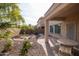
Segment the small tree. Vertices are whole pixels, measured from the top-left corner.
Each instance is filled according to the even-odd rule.
[[[16,26],[20,24],[20,22],[24,22],[24,20],[23,17],[21,16],[19,7],[18,6],[16,3],[0,3],[0,39],[5,39],[7,43],[6,43],[6,45],[4,46],[4,50],[2,52],[4,52],[7,51],[12,46],[11,44],[12,44],[12,40],[11,39],[12,37],[11,37],[11,32],[9,30],[6,29],[11,28],[14,23]],[[19,24],[18,23],[19,23]]]

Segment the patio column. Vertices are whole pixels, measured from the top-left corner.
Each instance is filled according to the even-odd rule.
[[[48,43],[48,33],[49,35],[48,30],[49,23],[46,19],[45,21],[45,42]]]

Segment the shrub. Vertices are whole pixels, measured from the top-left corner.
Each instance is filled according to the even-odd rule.
[[[31,46],[30,42],[25,38],[24,43],[23,41],[23,46],[21,50],[21,54],[19,55],[23,55],[23,56],[27,54],[28,52],[28,50]]]
[[[13,44],[13,43],[12,39],[8,39],[7,38],[6,43],[2,52],[3,53],[7,52],[7,51],[11,50],[11,48]]]
[[[3,53],[7,52],[7,51],[11,50],[11,48],[13,44],[13,40],[11,38],[12,33],[10,31],[6,31],[6,32],[2,34],[0,33],[1,34],[0,37],[1,38],[5,39],[6,43],[4,46],[4,48],[2,52]]]

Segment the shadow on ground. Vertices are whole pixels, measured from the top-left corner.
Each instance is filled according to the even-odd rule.
[[[49,43],[45,43],[46,45],[47,52],[48,56],[54,56],[54,54],[52,48]]]

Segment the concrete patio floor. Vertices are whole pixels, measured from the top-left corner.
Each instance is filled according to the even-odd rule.
[[[49,37],[49,43],[45,43],[45,38],[43,36],[38,38],[37,42],[39,43],[40,45],[42,45],[42,46],[47,56],[58,56],[57,52],[54,50],[55,44],[57,43],[54,41],[54,39],[51,38],[51,37]],[[51,41],[51,40],[53,40]],[[52,42],[53,41],[53,42]]]

